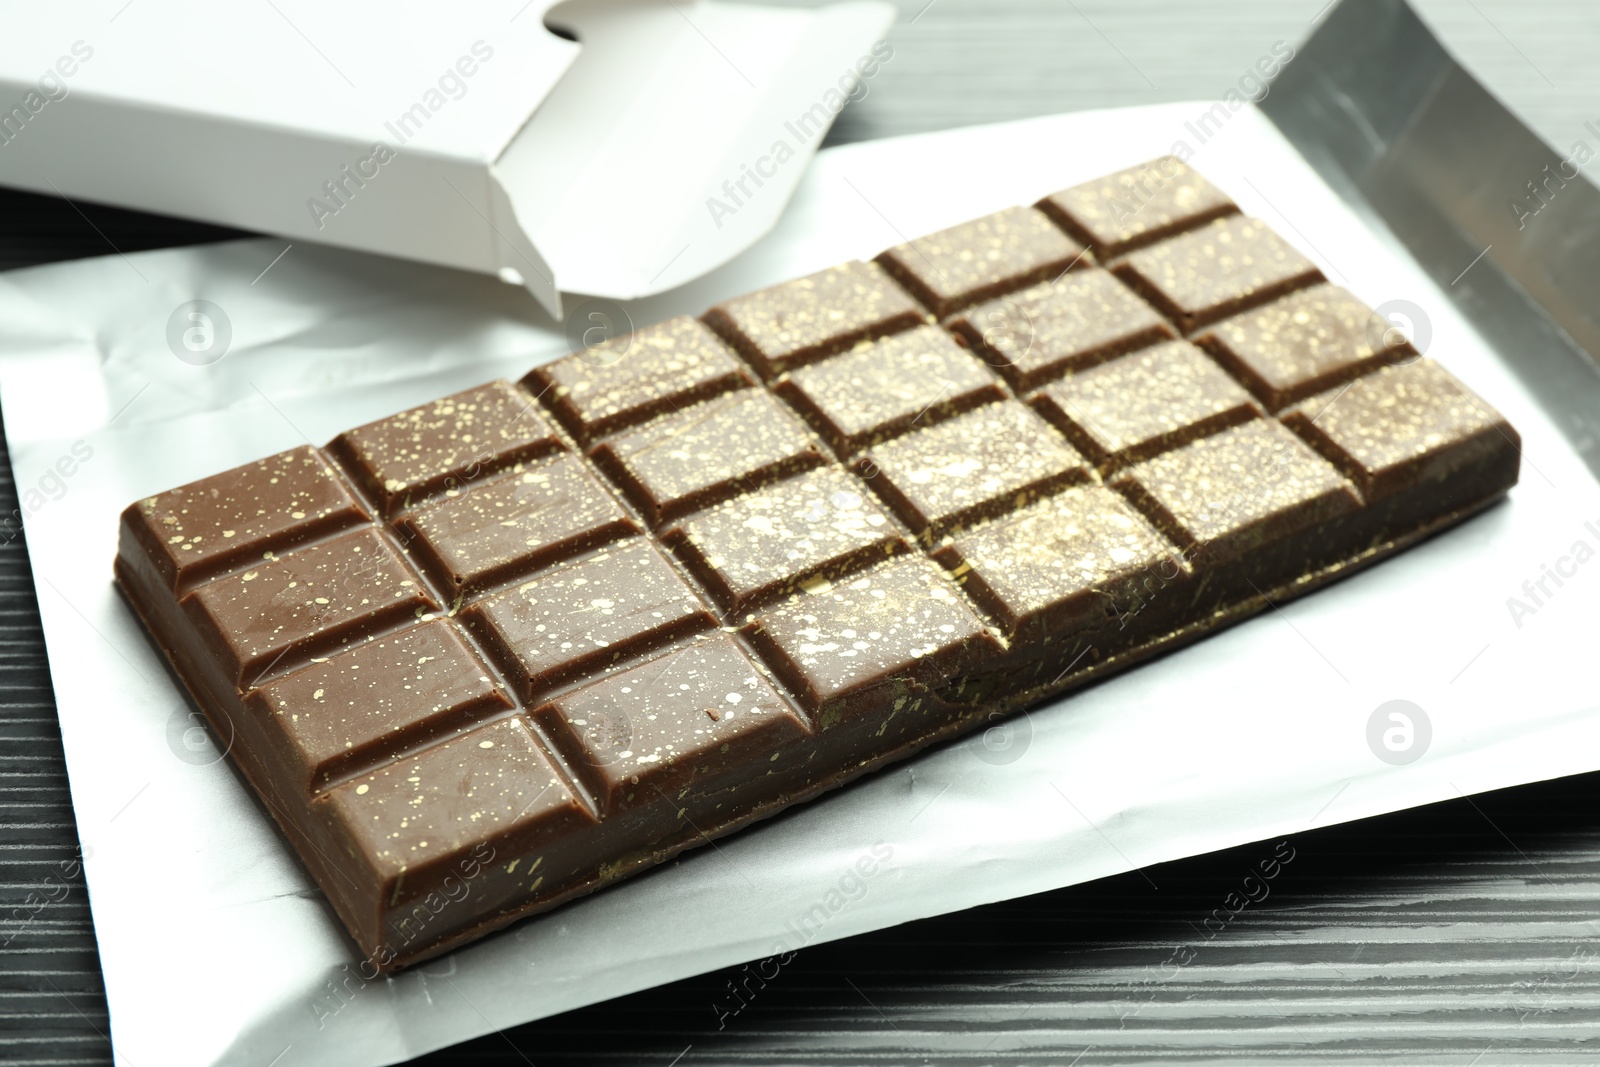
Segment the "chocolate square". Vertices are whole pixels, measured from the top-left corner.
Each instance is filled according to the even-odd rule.
[[[1194,345],[1175,340],[1097,365],[1044,388],[1033,403],[1086,455],[1106,468],[1139,461],[1260,414],[1248,392]]]
[[[1410,362],[1417,358],[1416,350],[1388,322],[1347,291],[1331,285],[1317,285],[1214,324],[1198,335],[1195,341],[1213,355],[1273,411],[1388,363]]]
[[[978,604],[993,617],[1012,640],[1048,640],[1065,644],[1100,631],[1115,633],[1152,592],[1184,578],[1185,570],[1172,546],[1136,511],[1113,491],[1096,485],[1073,488],[953,538],[937,555]]]
[[[707,326],[690,316],[680,316],[607,341],[533,370],[523,381],[557,417],[582,445],[704,399],[752,383],[744,366]]]
[[[815,361],[859,343],[920,325],[927,320],[915,301],[875,264],[853,261],[814,274],[724,302],[708,311],[703,320],[721,335],[768,381],[785,371]]]
[[[1469,472],[1476,477],[1505,477],[1505,465],[1513,466],[1522,446],[1519,435],[1502,416],[1432,360],[1421,359],[1411,364],[1387,368],[1304,402],[1284,414],[1284,422],[1331,459],[1356,483],[1369,503],[1411,490],[1422,491],[1434,483]]]
[[[949,324],[1018,391],[1026,392],[1061,374],[1177,336],[1171,326],[1151,307],[1105,270],[1074,270],[1061,279],[970,308]]]
[[[1238,210],[1232,200],[1192,169],[1172,156],[1166,156],[1061,191],[1039,201],[1037,206],[1092,251],[1102,262]]]
[[[1261,221],[1236,214],[1130,254],[1116,264],[1113,270],[1187,334],[1207,324],[1323,280],[1320,269]]]
[[[1033,208],[1012,207],[891,248],[876,258],[879,263],[940,319],[970,304],[1062,274],[1083,258],[1084,249]]]
[[[624,491],[653,527],[788,474],[824,464],[828,458],[796,419],[765,390],[745,389],[680,410],[602,443],[590,455]]]
[[[259,714],[272,718],[284,743],[285,757],[297,770],[296,785],[307,792],[324,788],[347,767],[369,765],[411,747],[463,731],[483,719],[514,707],[488,669],[448,620],[435,620],[376,638],[310,664],[253,692],[249,703]]]
[[[404,516],[397,525],[418,559],[425,561],[444,587],[458,593],[479,591],[496,582],[571,557],[582,551],[636,532],[639,527],[576,456],[564,454],[516,467],[511,472],[452,491]]]
[[[526,395],[506,381],[495,381],[348,431],[330,444],[329,449],[340,458],[387,516],[446,489],[457,488],[520,461],[555,451],[562,447],[554,429]]]
[[[775,598],[815,579],[827,579],[846,572],[871,559],[887,556],[905,548],[901,532],[857,481],[835,467],[824,467],[736,498],[693,516],[666,531],[664,537],[723,608],[740,615],[759,602]]]
[[[1213,567],[1236,560],[1261,547],[1312,530],[1354,509],[1359,502],[1341,473],[1273,419],[1257,419],[1163,454],[1132,468],[1120,484],[1184,551],[1186,557]],[[1306,560],[1317,554],[1309,542],[1300,556]]]
[[[728,635],[718,633],[567,693],[536,710],[535,718],[595,794],[603,817],[638,807],[653,807],[669,797],[682,819],[684,794],[715,789],[729,772],[769,763],[779,750],[802,740],[810,730]]]
[[[844,716],[872,712],[887,720],[895,699],[906,695],[909,682],[932,687],[996,651],[983,623],[937,566],[918,554],[892,559],[857,575],[819,584],[759,613],[744,629],[757,649],[807,710],[819,716],[820,729],[828,729]]]
[[[304,445],[139,501],[130,511],[127,531],[139,542],[167,587],[181,591],[235,565],[261,559],[266,551],[286,549],[324,533],[371,521],[333,466],[317,450]]]
[[[281,555],[269,552],[259,564],[200,586],[183,599],[183,607],[232,682],[242,690],[253,687],[267,672],[288,670],[313,655],[328,655],[374,627],[403,619],[422,617],[440,608],[420,580],[385,538],[369,526]]]
[[[796,370],[778,383],[778,390],[841,455],[848,456],[861,448],[1005,396],[994,376],[942,329],[929,325],[889,337],[815,365]]]
[[[647,540],[636,538],[603,549],[580,560],[543,573],[473,604],[461,616],[466,626],[495,651],[498,662],[509,665],[508,678],[524,699],[534,699],[558,683],[585,674],[594,674],[619,661],[633,658],[674,638],[716,624],[694,592]]]
[[[451,905],[466,907],[469,900],[517,899],[537,890],[546,878],[562,883],[592,864],[582,856],[580,843],[596,819],[520,716],[492,722],[342,783],[318,798],[314,805],[328,832],[357,859],[351,872],[371,910],[359,914],[369,934],[410,952],[468,920],[451,916]]]
[[[943,423],[870,449],[856,467],[920,538],[931,539],[960,524],[1018,506],[1050,489],[1088,477],[1083,457],[1030,408],[1013,400],[976,409]]]

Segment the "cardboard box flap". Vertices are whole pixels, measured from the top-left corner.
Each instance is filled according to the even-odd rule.
[[[561,290],[624,299],[654,295],[702,275],[741,252],[774,225],[834,117],[850,95],[862,96],[892,48],[874,42],[893,16],[887,5],[859,0],[814,11],[763,9],[721,1],[671,7],[643,0],[569,0],[546,15],[548,24],[571,27],[586,49],[493,168],[532,242],[551,264]]]

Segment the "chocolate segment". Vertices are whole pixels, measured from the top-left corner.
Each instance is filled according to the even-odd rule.
[[[1230,216],[1163,242],[1132,253],[1116,264],[1115,273],[1188,334],[1202,325],[1271,300],[1287,292],[1323,280],[1319,268],[1260,221],[1242,216]]]
[[[1413,363],[1385,369],[1305,402],[1286,414],[1283,420],[1337,464],[1357,485],[1368,501],[1375,502],[1403,492],[1414,492],[1466,472],[1477,478],[1506,478],[1506,465],[1514,464],[1521,447],[1520,437],[1505,419],[1431,360],[1419,359]]]
[[[330,450],[346,462],[354,477],[378,503],[385,516],[442,489],[465,485],[514,462],[557,450],[561,446],[546,418],[532,406],[530,399],[507,382],[493,382],[349,431],[330,444]]]
[[[714,626],[716,621],[686,583],[647,540],[633,539],[546,573],[475,603],[462,614],[464,623],[494,649],[522,698],[532,699],[562,681],[641,654],[681,634]]]
[[[925,315],[906,292],[898,286],[874,263],[851,262],[729,301],[708,311],[704,321],[731,343],[766,381],[783,372],[850,347],[860,341],[880,337],[921,324]]]
[[[466,729],[497,712],[511,712],[513,705],[450,621],[438,620],[403,629],[328,657],[318,658],[304,669],[253,691],[248,704],[260,715],[274,717],[274,734],[280,733],[299,785],[306,790],[322,790],[345,766],[369,766],[404,749]]]
[[[918,555],[899,557],[837,582],[824,582],[764,612],[745,628],[753,644],[825,730],[841,718],[889,710],[878,691],[891,679],[932,688],[999,654],[999,645],[988,636],[985,625],[935,564]],[[869,699],[852,701],[858,694]]]
[[[506,717],[341,784],[318,799],[318,814],[351,853],[337,896],[363,904],[355,914],[358,928],[394,952],[409,952],[437,937],[449,902],[476,897],[491,910],[536,891],[545,880],[568,880],[593,865],[581,846],[595,819],[523,719]]]
[[[1037,206],[1104,261],[1239,210],[1230,198],[1181,161],[1168,155],[1056,193],[1040,201]]]
[[[1149,348],[1081,372],[1045,388],[1036,398],[1035,405],[1085,454],[1106,469],[1136,461],[1259,415],[1250,394],[1198,349],[1186,342],[1176,341]]]
[[[537,710],[535,719],[546,727],[557,748],[591,788],[603,816],[642,806],[679,805],[689,795],[711,793],[732,783],[748,787],[781,748],[802,741],[809,728],[730,637],[718,633],[571,692]]]
[[[751,379],[743,366],[707,326],[695,319],[683,316],[607,341],[534,370],[524,381],[551,409],[565,428],[582,444],[750,383]]]
[[[813,366],[801,368],[778,382],[777,389],[816,428],[840,455],[847,456],[866,446],[1005,396],[994,376],[938,326],[929,325],[884,339]]]
[[[1344,289],[1320,284],[1216,324],[1197,336],[1196,343],[1207,349],[1273,411],[1344,381],[1365,374],[1380,365],[1413,362],[1418,356],[1407,340],[1378,315]]]
[[[140,501],[132,515],[129,528],[168,587],[182,589],[237,564],[262,558],[266,552],[313,538],[320,533],[367,522],[367,516],[331,465],[315,450],[305,445]]]
[[[1085,635],[1110,628],[1138,601],[1138,590],[1149,583],[1175,581],[1186,571],[1167,540],[1117,494],[1100,486],[1086,486],[1052,497],[959,536],[939,550],[939,556],[973,598],[1013,640],[1047,643],[1053,634]]]
[[[897,552],[903,545],[899,529],[876,504],[860,482],[829,466],[718,505],[667,531],[666,537],[721,606],[737,615],[755,603],[789,591],[813,579],[832,578],[862,562]]]
[[[914,533],[926,539],[972,519],[1010,509],[1056,487],[1088,477],[1084,458],[1025,405],[1009,401],[990,405],[868,451],[858,466],[881,496],[893,506]]]
[[[1189,557],[1212,566],[1235,561],[1261,547],[1309,531],[1357,507],[1358,499],[1342,474],[1276,421],[1254,420],[1152,459],[1131,469],[1121,483]]]
[[[314,654],[327,654],[378,626],[411,618],[421,618],[439,608],[419,579],[384,538],[368,526],[282,557],[268,551],[258,565],[202,586],[182,601],[198,636],[238,688],[249,689],[261,675]]]
[[[881,254],[876,260],[937,316],[942,318],[972,303],[1061,274],[1083,258],[1084,249],[1032,208],[1013,207],[895,247]]]
[[[788,473],[822,465],[827,457],[788,411],[765,390],[744,390],[686,408],[601,444],[592,456],[625,490],[652,527]]]
[[[1106,270],[1084,269],[1072,271],[1062,278],[971,309],[954,319],[950,325],[1019,391],[1027,391],[1066,372],[1177,336],[1168,322]]]
[[[134,503],[123,512],[115,577],[123,592],[368,959],[387,973],[616,881],[911,753],[1225,626],[1387,556],[1497,500],[1517,480],[1520,441],[1506,421],[1438,366],[1366,330],[1372,317],[1253,219],[1204,217],[1228,207],[1182,170],[1124,219],[1100,217],[1128,176],[1052,198],[1096,238],[1136,245],[1113,272],[1083,265],[937,324],[876,264],[853,263],[728,302],[699,322],[679,318],[533,371],[521,387],[498,381],[345,433],[324,449],[297,448]],[[943,273],[921,273],[904,247],[886,257],[938,309],[1035,278],[1073,243],[1043,230],[1045,216],[1018,209],[935,236]],[[1177,337],[1219,317],[1198,339],[1210,353]]]
[[[637,531],[637,525],[576,456],[565,454],[515,467],[510,473],[447,491],[441,498],[412,510],[397,525],[416,553],[440,577],[442,586],[459,594],[572,556],[587,549]]]

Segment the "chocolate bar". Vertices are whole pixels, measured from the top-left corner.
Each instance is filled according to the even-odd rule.
[[[1196,638],[1381,559],[1499,499],[1518,478],[1519,438],[1505,420],[1183,163],[1167,158],[717,306],[700,319],[675,318],[536,369],[519,383],[493,382],[134,503],[123,513],[116,581],[374,968],[401,968],[608,884],[932,744]]]

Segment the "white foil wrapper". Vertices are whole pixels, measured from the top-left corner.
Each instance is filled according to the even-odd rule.
[[[838,148],[820,154],[776,230],[748,253],[690,286],[625,308],[636,325],[658,321],[1169,152],[1180,142],[1193,164],[1371,305],[1404,310],[1420,345],[1508,416],[1526,444],[1522,480],[1507,502],[1368,571],[964,741],[946,745],[626,882],[391,979],[361,981],[354,947],[285,841],[228,763],[197,737],[181,691],[110,582],[119,510],[141,497],[503,374],[513,376],[570,348],[566,333],[520,292],[487,278],[319,247],[297,246],[267,271],[284,242],[260,240],[55,265],[0,277],[0,390],[48,645],[116,1044],[125,1063],[375,1065],[691,974],[956,909],[1063,886],[1210,850],[1600,765],[1600,722],[1587,674],[1600,589],[1600,490],[1553,420],[1398,246],[1350,211],[1258,113],[1247,107],[1197,137],[1209,102],[1064,116]],[[227,355],[204,367],[175,358],[168,327],[191,300],[210,300],[228,319]],[[1396,726],[1385,704],[1409,700],[1410,744]]]

